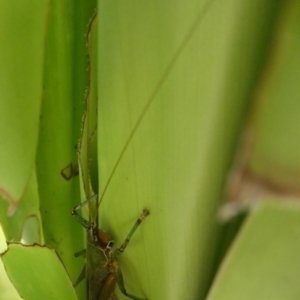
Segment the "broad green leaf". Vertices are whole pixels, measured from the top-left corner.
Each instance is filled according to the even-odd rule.
[[[24,243],[43,243],[43,232],[40,218],[39,203],[39,199],[37,181],[36,175],[37,174],[33,173],[29,180],[29,181],[16,209],[14,214],[10,216],[7,213],[7,202],[0,202],[0,213],[1,223],[7,239],[9,241],[19,241],[23,240]],[[35,220],[32,228],[28,231],[28,220]]]
[[[271,183],[279,189],[292,190],[299,189],[300,185],[300,158],[299,154],[300,150],[300,129],[299,122],[300,100],[300,64],[299,60],[300,46],[300,2],[292,0],[287,2],[282,13],[278,28],[276,30],[276,43],[272,49],[269,61],[269,65],[265,72],[257,93],[257,105],[254,123],[254,140],[250,154],[249,169],[258,176]]]
[[[74,257],[74,253],[84,248],[82,227],[71,216],[71,209],[80,202],[79,182],[78,177],[74,176],[67,178],[61,174],[71,166],[77,165],[77,145],[79,138],[83,112],[84,93],[88,85],[86,53],[86,27],[94,10],[94,1],[76,2],[69,0],[67,1],[52,1],[49,13],[49,19],[46,38],[45,69],[44,78],[44,95],[42,104],[37,159],[37,172],[40,200],[40,205],[45,239],[45,243],[55,249],[63,261],[71,277],[74,282],[82,267],[82,262]]]
[[[45,37],[47,22],[47,15],[50,1],[45,0],[14,2],[0,0],[0,7],[1,14],[0,21],[0,66],[0,138],[1,142],[0,153],[0,196],[9,202],[9,215],[13,214],[33,172],[38,138],[40,108],[43,90],[42,84],[45,46]]]
[[[10,281],[7,275],[6,271],[2,262],[2,259],[0,262],[0,289],[1,299],[4,300],[20,300],[22,299],[19,295],[12,283]]]
[[[177,1],[149,2],[99,1],[99,65],[98,69],[99,113],[98,126],[100,195],[104,190],[116,163],[129,138],[128,145],[112,178],[100,207],[100,224],[114,236],[117,245],[121,243],[133,223],[144,207],[150,208],[151,214],[134,236],[124,255],[119,259],[128,291],[136,295],[145,296],[149,299],[203,299],[214,274],[214,260],[220,231],[216,219],[217,209],[222,200],[223,185],[235,150],[235,145],[252,93],[261,71],[276,21],[279,5],[276,1],[216,1],[191,2]],[[126,298],[118,292],[119,299]]]
[[[6,251],[7,250],[7,246],[5,234],[4,234],[2,226],[0,226],[0,253],[2,253]]]
[[[300,291],[297,279],[300,275],[299,244],[299,217],[300,209],[299,204],[286,202],[290,198],[298,201],[299,179],[299,139],[300,135],[299,126],[299,83],[300,79],[299,66],[299,60],[300,40],[298,36],[299,28],[300,5],[298,1],[293,0],[285,2],[273,34],[273,43],[270,48],[265,70],[262,74],[254,96],[256,101],[253,111],[249,113],[250,121],[247,125],[247,138],[238,156],[239,162],[237,173],[239,185],[235,187],[238,195],[235,202],[227,205],[233,207],[254,206],[256,202],[268,199],[275,202],[262,204],[251,213],[220,268],[216,279],[211,289],[208,300],[227,299],[299,299]],[[276,199],[283,203],[275,203]]]
[[[237,299],[242,300],[265,299],[279,300],[288,299],[299,299],[300,295],[300,288],[298,283],[298,279],[300,275],[300,256],[299,258],[300,247],[300,204],[293,202],[289,202],[285,199],[286,203],[280,202],[275,198],[268,198],[269,201],[261,204],[253,210],[245,223],[242,227],[234,243],[220,269],[214,283],[207,300],[227,300]]]
[[[87,47],[89,67],[89,86],[86,93],[85,106],[85,110],[82,122],[81,137],[78,146],[78,161],[80,169],[81,188],[84,199],[88,199],[93,195],[98,193],[97,146],[97,16],[95,12],[89,23],[87,34]],[[95,216],[95,207],[96,201],[95,201],[88,204],[91,218],[91,215]]]
[[[8,277],[5,269],[1,259],[0,266],[0,291],[1,299],[4,300],[19,300],[21,299],[12,283],[11,282]],[[6,238],[2,229],[1,224],[0,226],[0,254],[4,253],[7,249],[7,247]]]
[[[16,287],[20,296],[24,299],[43,299],[47,300],[54,299],[77,299],[76,293],[61,261],[54,250],[37,245],[31,246],[26,246],[19,244],[9,244],[7,252],[2,255],[2,259],[9,277]]]

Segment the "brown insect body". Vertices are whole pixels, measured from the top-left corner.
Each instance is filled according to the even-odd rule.
[[[107,233],[97,227],[94,222],[89,221],[80,216],[76,211],[89,203],[98,196],[96,194],[84,202],[73,208],[72,215],[77,219],[79,223],[87,229],[87,236],[86,249],[75,254],[75,256],[83,255],[84,254],[86,258],[86,264],[74,285],[75,286],[86,277],[87,291],[87,300],[118,300],[114,293],[116,285],[117,283],[122,293],[129,298],[135,300],[146,300],[128,293],[125,287],[122,274],[115,257],[118,255],[123,253],[136,230],[144,219],[145,217],[149,215],[149,210],[144,209],[142,214],[136,221],[121,246],[115,249],[113,248],[114,242]]]
[[[87,298],[89,300],[112,299],[115,288],[117,281],[118,264],[114,257],[114,252],[112,248],[114,242],[110,238],[105,232],[100,229],[96,227],[91,227],[88,231],[87,237],[86,260]],[[115,295],[115,299],[117,299]]]

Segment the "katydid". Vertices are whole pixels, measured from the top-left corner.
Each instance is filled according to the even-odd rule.
[[[122,293],[130,299],[139,300],[145,300],[147,299],[140,298],[128,293],[125,288],[122,274],[115,257],[120,254],[123,253],[132,236],[140,224],[149,213],[149,210],[145,209],[132,228],[124,241],[120,247],[113,249],[114,242],[104,231],[97,227],[97,225],[85,219],[77,214],[77,210],[86,205],[97,197],[97,195],[93,196],[77,206],[72,210],[72,214],[79,222],[83,226],[87,229],[87,233],[86,250],[80,252],[79,255],[85,255],[86,259],[86,264],[74,285],[75,286],[83,279],[86,277],[87,283],[87,299],[92,300],[108,300],[117,299],[114,293],[115,287],[117,283]]]

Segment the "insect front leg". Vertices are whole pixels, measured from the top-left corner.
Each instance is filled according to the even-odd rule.
[[[150,213],[151,212],[147,209],[144,209],[142,214],[135,223],[131,230],[130,231],[125,240],[120,247],[115,250],[116,254],[120,254],[124,252],[124,251],[127,246],[127,245],[131,239],[134,233],[141,223]]]
[[[85,219],[79,215],[78,216],[77,210],[80,209],[85,206],[91,201],[97,197],[97,195],[94,195],[88,199],[82,203],[81,203],[73,208],[71,213],[73,217],[75,217],[78,222],[84,227],[87,229],[89,229],[92,227],[92,223]],[[86,276],[86,266],[85,264],[79,276],[73,285],[75,288]],[[83,256],[86,257],[86,249],[84,249],[74,254],[75,257]]]
[[[72,209],[71,214],[81,225],[87,229],[90,229],[93,225],[92,223],[80,216],[76,211],[87,205],[96,198],[99,196],[95,194],[95,195],[92,196],[85,201],[76,206]]]
[[[150,213],[148,209],[144,209],[142,214],[137,220],[134,225],[131,229],[125,240],[120,247],[115,250],[115,254],[119,254],[123,253],[134,233],[137,229],[141,223]],[[124,295],[131,299],[136,300],[148,300],[146,299],[137,297],[131,294],[127,293],[124,283],[123,276],[121,271],[117,266],[116,268],[117,278],[117,282],[120,290]]]

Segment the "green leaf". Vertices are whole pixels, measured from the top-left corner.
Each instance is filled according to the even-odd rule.
[[[94,10],[94,1],[88,1],[84,4],[70,1],[53,1],[49,13],[49,19],[46,41],[44,84],[44,96],[41,111],[41,115],[38,150],[37,155],[37,172],[40,200],[40,205],[45,239],[45,243],[55,249],[60,256],[73,280],[77,277],[82,267],[82,262],[74,258],[73,253],[84,249],[84,243],[82,227],[71,216],[71,209],[80,202],[79,180],[72,172],[65,171],[77,164],[77,144],[79,139],[83,112],[84,94],[88,84],[86,53],[86,27]],[[70,179],[62,175],[63,170],[72,175]]]
[[[37,245],[33,246],[24,246],[20,244],[9,244],[7,252],[2,255],[2,259],[9,277],[14,284],[18,291],[18,292],[23,299],[43,299],[47,300],[54,299],[77,299],[76,293],[68,276],[57,254],[50,248]]]
[[[242,227],[235,241],[222,265],[216,278],[207,300],[227,300],[238,299],[242,300],[263,299],[281,300],[284,299],[299,299],[300,295],[300,291],[298,280],[300,273],[300,259],[299,255],[300,247],[299,241],[300,237],[300,205],[294,202],[288,203],[276,202],[277,198],[268,198],[269,201],[260,205],[253,210],[245,223]]]
[[[21,299],[12,283],[11,282],[8,277],[2,261],[1,259],[0,266],[0,289],[1,299],[6,300],[19,300]],[[2,227],[0,225],[0,252],[1,254],[7,251],[7,247],[6,238],[3,231]]]
[[[300,163],[300,134],[299,119],[300,103],[299,99],[300,91],[300,86],[298,83],[300,79],[299,57],[300,47],[300,38],[299,34],[300,26],[300,3],[297,1],[289,1],[286,5],[276,31],[276,43],[272,49],[268,67],[265,71],[257,92],[257,102],[254,127],[255,133],[253,145],[250,151],[249,168],[251,172],[271,183],[279,189],[291,190],[298,189],[300,185],[299,177]]]
[[[80,169],[81,188],[82,194],[86,200],[98,192],[97,146],[97,45],[97,16],[95,12],[89,23],[87,35],[87,44],[89,68],[89,86],[86,94],[85,105],[85,110],[82,122],[81,135],[78,147],[78,161]],[[90,214],[94,216],[96,215],[95,208],[96,201],[95,201],[88,204]]]
[[[270,1],[211,1],[190,3],[169,1],[145,2],[133,1],[129,4],[121,1],[100,1],[99,13],[99,65],[98,69],[99,95],[99,173],[101,194],[115,165],[128,140],[128,145],[113,176],[100,207],[100,224],[111,233],[119,245],[131,226],[144,207],[149,207],[151,214],[134,236],[124,255],[119,259],[128,290],[136,295],[143,295],[150,299],[203,299],[214,274],[215,255],[220,228],[216,220],[217,207],[222,203],[223,186],[235,149],[236,140],[256,82],[260,74],[271,38],[279,7],[278,2]],[[118,292],[119,299],[126,298]]]
[[[38,140],[39,118],[42,93],[42,76],[43,72],[45,44],[44,40],[47,24],[48,0],[12,3],[8,1],[0,0],[0,10],[2,13],[0,20],[0,42],[2,46],[0,50],[0,138],[1,142],[0,153],[0,194],[3,199],[9,201],[10,206],[9,215],[13,214],[31,176],[35,160],[36,150]]]
[[[14,214],[10,217],[7,213],[7,203],[3,202],[0,202],[0,212],[1,224],[5,233],[7,241],[19,241],[23,240],[23,243],[43,243],[44,241],[40,215],[39,199],[37,181],[36,175],[37,174],[33,173],[29,180],[23,195],[18,204],[18,206]],[[28,231],[28,221],[35,219],[34,226]]]

